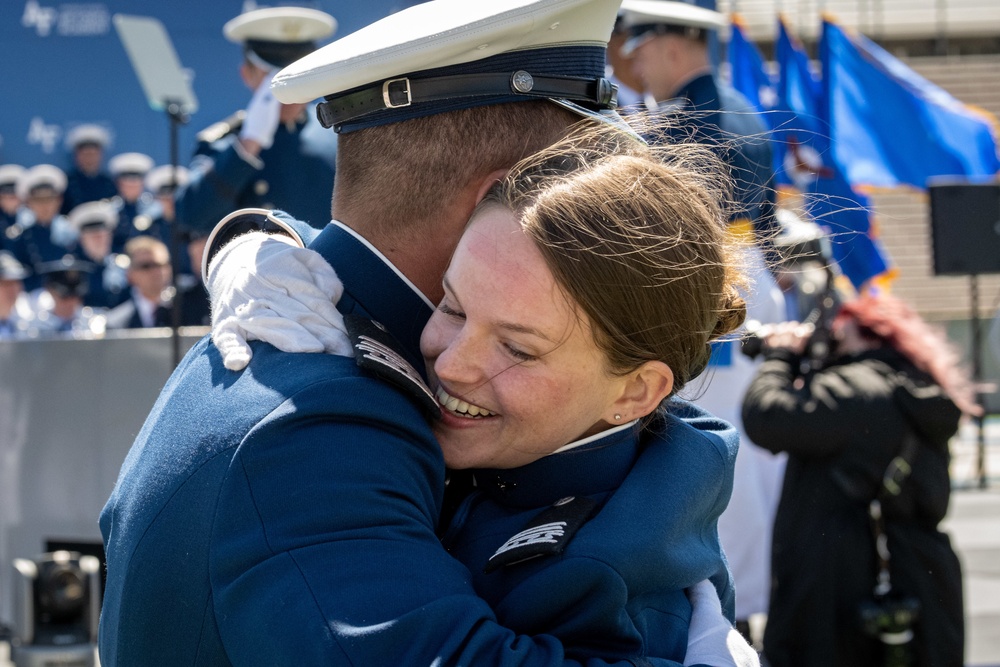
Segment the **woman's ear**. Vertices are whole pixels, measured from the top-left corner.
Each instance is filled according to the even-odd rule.
[[[658,361],[648,361],[627,376],[621,395],[611,406],[614,412],[607,421],[612,424],[619,424],[643,417],[653,412],[665,398],[670,395],[673,387],[674,377],[672,370],[665,363]],[[620,419],[615,419],[615,415],[620,415]]]

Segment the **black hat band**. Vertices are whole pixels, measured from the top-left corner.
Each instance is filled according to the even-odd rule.
[[[435,102],[463,98],[490,97],[513,95],[530,97],[567,99],[583,103],[597,109],[614,109],[617,105],[617,86],[605,77],[592,78],[534,75],[524,69],[513,72],[485,74],[481,73],[414,79],[403,77],[393,79],[344,95],[336,96],[317,106],[317,117],[324,128],[334,127],[378,111],[405,107],[415,103]]]

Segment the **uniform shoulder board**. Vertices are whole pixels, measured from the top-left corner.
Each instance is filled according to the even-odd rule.
[[[557,501],[528,522],[524,528],[505,542],[488,561],[483,571],[488,574],[502,567],[514,565],[534,558],[562,553],[576,533],[593,515],[598,503],[590,498],[570,496]]]
[[[232,133],[238,132],[240,130],[246,114],[245,110],[240,110],[228,117],[211,125],[198,133],[196,137],[199,142],[212,143]]]
[[[369,318],[349,314],[344,316],[345,324],[358,366],[389,382],[397,387],[435,418],[440,416],[440,407],[430,389],[424,382],[418,371],[408,362],[400,351],[400,346],[393,336],[380,325]]]

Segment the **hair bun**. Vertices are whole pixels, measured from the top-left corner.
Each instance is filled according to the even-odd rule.
[[[710,335],[710,340],[714,340],[738,329],[746,319],[747,305],[744,299],[732,285],[726,285],[726,292],[720,300],[719,317]]]

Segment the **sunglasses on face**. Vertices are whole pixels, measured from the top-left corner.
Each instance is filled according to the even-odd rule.
[[[145,271],[155,269],[167,268],[168,264],[166,263],[144,262],[142,263],[133,264],[132,268],[139,271]]]

